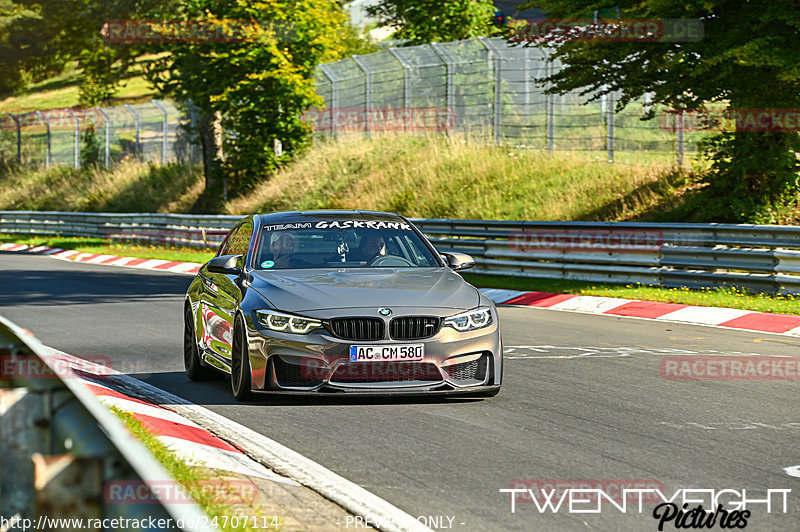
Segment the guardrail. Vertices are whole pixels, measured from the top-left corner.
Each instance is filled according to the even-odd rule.
[[[24,330],[0,316],[0,496],[0,530],[70,530],[79,528],[113,530],[216,530],[202,511],[141,443],[134,439],[117,418],[80,383],[51,352]],[[109,488],[127,486],[148,503],[122,502],[109,494]]]
[[[476,258],[475,273],[599,282],[656,284],[665,286],[712,287],[728,285],[775,293],[800,293],[800,227],[759,225],[572,222],[532,222],[436,219],[411,219],[441,251],[462,251]],[[110,214],[10,211],[0,211],[0,233],[101,237],[188,246],[216,245],[240,216],[153,214]]]

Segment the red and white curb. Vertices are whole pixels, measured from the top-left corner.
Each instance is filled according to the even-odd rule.
[[[139,380],[108,368],[50,348],[54,356],[66,361],[78,378],[105,404],[130,413],[180,457],[191,463],[199,463],[211,468],[225,470],[263,478],[298,487],[303,485],[337,504],[355,516],[361,516],[375,527],[388,532],[432,532],[432,530],[415,518],[385,500],[298,453],[265,436],[212,411]]]
[[[800,336],[800,316],[757,312],[746,310],[718,307],[705,307],[671,303],[604,297],[517,291],[501,289],[480,289],[485,294],[497,304],[524,306],[554,310],[567,311],[700,325],[791,336]],[[84,253],[73,250],[64,250],[44,246],[32,247],[22,244],[0,244],[1,251],[21,251],[44,254],[71,261],[188,274],[196,274],[202,265],[195,263],[136,258]]]
[[[523,306],[546,309],[625,317],[710,326],[792,336],[800,336],[800,316],[757,312],[746,310],[718,307],[706,307],[681,304],[615,298],[539,292],[527,292],[497,289],[480,289],[484,294],[497,304]]]
[[[219,438],[204,428],[184,417],[164,407],[130,393],[123,392],[109,379],[109,375],[122,375],[106,367],[59,352],[54,351],[56,357],[64,361],[67,365],[75,370],[71,376],[79,379],[104,405],[129,413],[180,459],[190,464],[262,478],[294,486],[300,486],[296,481],[278,475],[246,456],[241,449]]]
[[[76,262],[114,266],[129,267],[148,270],[165,271],[173,273],[196,274],[202,265],[198,263],[127,257],[122,257],[113,255],[84,253],[73,250],[66,250],[44,246],[33,247],[22,244],[2,243],[0,247],[0,251],[24,252],[48,255],[61,259]]]

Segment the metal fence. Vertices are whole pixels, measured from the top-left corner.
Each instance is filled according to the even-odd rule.
[[[447,43],[388,49],[318,66],[315,87],[324,100],[326,108],[308,110],[306,117],[320,138],[355,132],[368,135],[389,132],[459,133],[510,146],[553,151],[592,152],[609,162],[658,158],[683,166],[686,155],[697,151],[697,142],[708,134],[697,127],[686,127],[683,116],[651,105],[647,98],[631,103],[621,113],[614,112],[616,97],[613,93],[589,104],[577,91],[562,95],[545,95],[543,86],[535,82],[562,67],[544,49],[512,45],[499,38],[480,38]],[[155,100],[142,104],[80,110],[64,109],[18,114],[0,114],[0,162],[13,160],[30,167],[65,165],[79,166],[87,157],[107,167],[129,156],[164,164],[176,160],[199,160],[199,146],[190,133],[194,118],[191,113],[182,113],[169,101]],[[639,120],[647,109],[656,113],[656,118],[646,121]]]
[[[800,227],[759,225],[572,222],[539,222],[415,219],[415,223],[440,251],[459,251],[472,254],[476,261],[475,273],[521,277],[580,280],[593,282],[636,283],[697,288],[731,285],[772,293],[800,294]],[[149,214],[116,214],[0,211],[0,233],[102,237],[114,239],[187,246],[216,246],[240,216]]]
[[[614,112],[616,97],[613,93],[587,104],[590,95],[582,96],[576,91],[561,95],[545,95],[543,86],[535,82],[562,67],[546,49],[517,46],[499,38],[478,38],[447,43],[387,49],[318,66],[316,90],[324,99],[327,110],[311,115],[319,135],[335,135],[358,130],[368,135],[384,131],[426,131],[457,132],[488,137],[497,143],[551,151],[595,151],[611,163],[622,152],[664,157],[682,166],[685,154],[697,151],[697,141],[706,135],[701,131],[686,131],[681,116],[650,105],[648,97],[630,104],[620,113]],[[647,121],[639,120],[645,110],[653,110],[658,117]]]
[[[199,149],[188,128],[181,126],[193,123],[193,113],[180,112],[170,101],[154,100],[141,104],[85,109],[59,109],[16,114],[10,113],[0,114],[0,162],[13,161],[30,168],[64,165],[78,167],[87,162],[93,162],[109,167],[126,158],[133,157],[162,164],[178,160],[199,160]]]

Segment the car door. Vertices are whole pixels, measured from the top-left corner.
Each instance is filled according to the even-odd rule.
[[[237,276],[219,273],[212,273],[205,270],[200,273],[203,289],[203,303],[202,308],[206,333],[204,341],[209,354],[229,366],[231,358],[234,320],[236,310],[242,298],[242,293]],[[248,219],[243,222],[230,233],[218,255],[232,255],[241,254],[242,258],[238,262],[238,267],[243,268],[253,232],[253,219]]]

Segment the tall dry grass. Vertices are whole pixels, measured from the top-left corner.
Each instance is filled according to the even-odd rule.
[[[675,193],[682,183],[669,163],[649,161],[638,164],[611,164],[579,154],[557,153],[551,156],[546,153],[497,147],[457,137],[432,136],[428,137],[386,136],[368,140],[356,137],[324,142],[247,195],[225,204],[226,212],[236,214],[294,209],[368,209],[392,211],[415,217],[564,220],[605,219],[632,219],[651,211]]]
[[[119,163],[111,172],[101,168],[81,169],[58,167],[45,170],[27,171],[20,170],[6,175],[0,175],[0,209],[15,210],[41,210],[107,212],[187,212],[203,191],[202,171],[198,168],[175,164],[160,166],[132,161]]]

